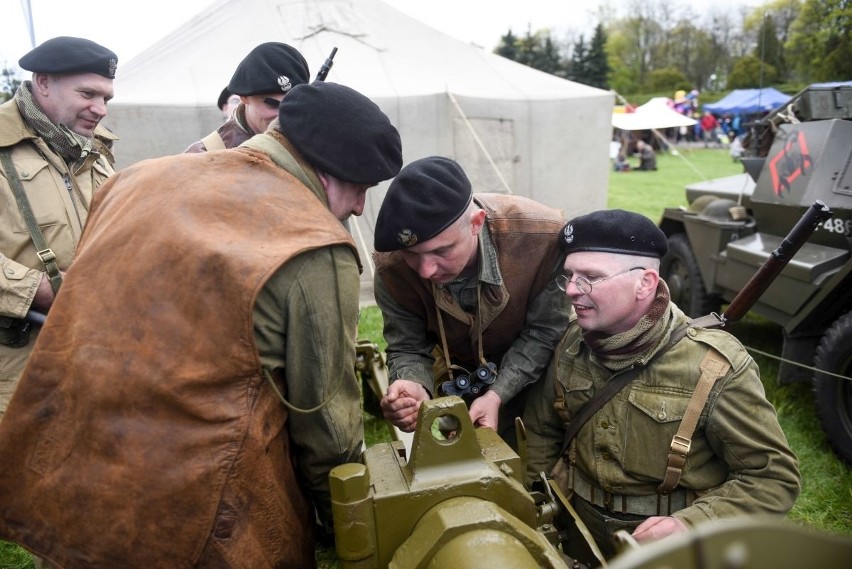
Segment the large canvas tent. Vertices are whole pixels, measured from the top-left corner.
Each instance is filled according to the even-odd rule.
[[[734,90],[716,103],[702,105],[703,109],[717,115],[732,114],[750,114],[773,111],[788,102],[791,97],[771,87],[759,89],[740,89]]]
[[[220,0],[121,67],[115,82],[116,98],[104,123],[121,137],[115,148],[120,167],[141,159],[177,153],[215,129],[222,122],[215,101],[241,59],[255,46],[266,41],[283,41],[299,49],[309,62],[313,76],[334,47],[339,48],[327,80],[349,85],[375,100],[401,132],[405,163],[433,154],[453,157],[462,164],[477,190],[523,195],[562,209],[570,216],[605,207],[608,178],[608,150],[613,94],[531,69],[443,34],[377,0]],[[372,248],[372,226],[387,184],[369,192],[364,215],[352,227],[366,261]]]

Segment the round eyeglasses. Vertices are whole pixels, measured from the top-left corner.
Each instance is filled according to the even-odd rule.
[[[601,278],[594,281],[589,281],[587,278],[579,276],[572,280],[566,275],[560,275],[556,277],[556,283],[560,290],[567,292],[569,284],[573,282],[580,293],[587,294],[592,294],[593,286],[602,282],[630,272],[636,270],[644,270],[646,267],[633,267],[610,276]]]

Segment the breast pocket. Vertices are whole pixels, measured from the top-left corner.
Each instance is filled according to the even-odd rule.
[[[676,434],[689,402],[691,396],[690,392],[656,388],[645,388],[638,386],[632,389],[628,397],[627,414],[627,422],[625,426],[624,457],[624,467],[627,472],[642,477],[660,479],[664,476],[668,453],[672,437]]]
[[[65,203],[61,192],[65,189],[57,186],[58,181],[46,163],[40,160],[30,159],[16,160],[15,167],[33,214],[39,226],[44,229],[67,223]],[[21,212],[14,192],[10,186],[3,213],[4,220],[14,233],[28,234],[26,222]]]

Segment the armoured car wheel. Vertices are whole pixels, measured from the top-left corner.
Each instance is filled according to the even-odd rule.
[[[719,299],[707,293],[702,278],[695,255],[692,251],[687,236],[683,233],[675,233],[668,238],[669,251],[666,256],[662,259],[660,273],[667,283],[670,291],[671,300],[689,316],[696,317],[719,311],[722,304]]]
[[[830,444],[841,459],[852,465],[852,381],[817,373],[814,379],[814,393],[818,416]],[[817,368],[845,376],[852,376],[852,311],[838,318],[825,332],[816,351],[815,362]]]

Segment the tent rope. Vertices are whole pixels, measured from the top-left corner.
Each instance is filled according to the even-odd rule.
[[[477,133],[458,103],[453,94],[447,91],[448,96],[463,120],[465,124],[470,131],[475,141],[487,159],[490,165],[508,194],[514,194],[495,163],[487,149],[485,147]]]

